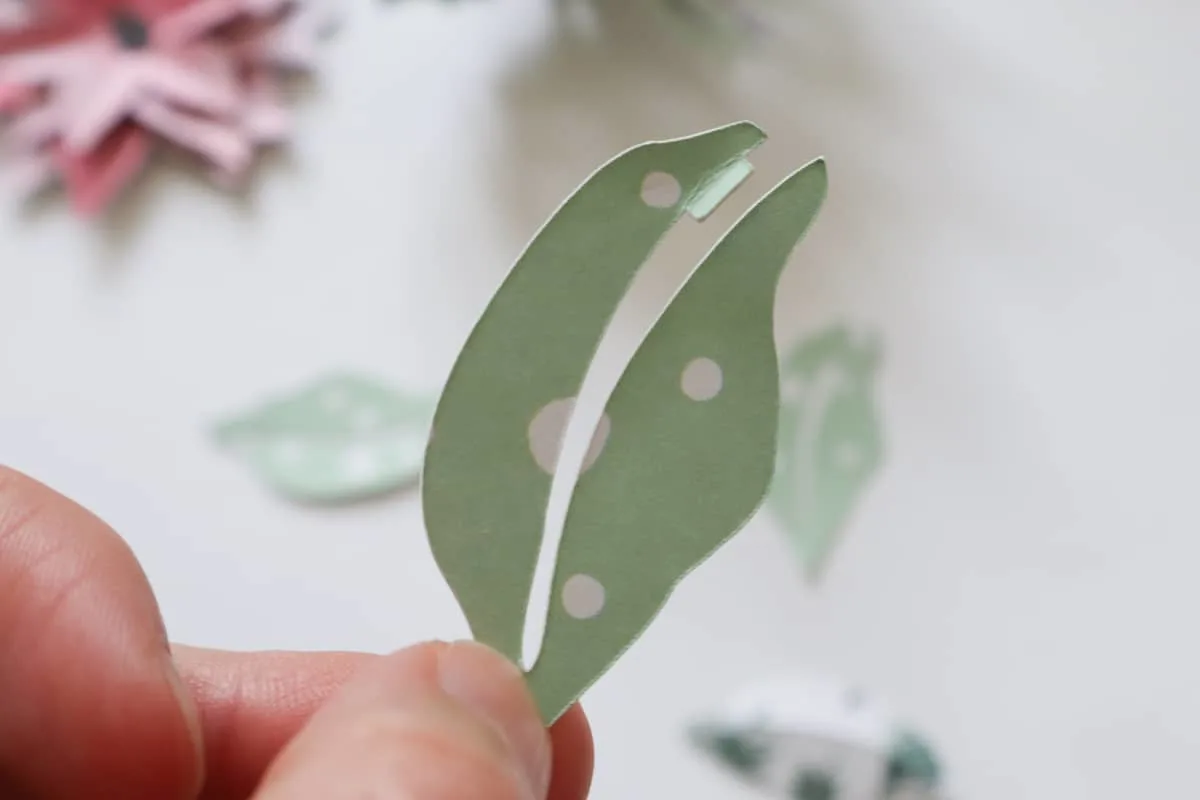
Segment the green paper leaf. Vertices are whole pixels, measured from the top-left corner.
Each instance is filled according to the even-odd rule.
[[[791,788],[790,797],[794,800],[837,800],[838,794],[838,783],[834,774],[826,770],[807,766],[796,775]]]
[[[941,767],[939,759],[933,749],[921,736],[910,730],[905,729],[898,733],[888,758],[886,779],[888,796],[898,795],[903,788],[916,787],[928,790],[938,789],[941,783]]]
[[[528,677],[546,722],[555,720],[644,630],[680,579],[742,526],[762,501],[774,471],[779,391],[772,318],[776,284],[786,261],[823,202],[826,184],[824,162],[815,162],[781,183],[741,219],[690,277],[641,345],[610,398],[569,505],[555,572],[543,648]],[[756,127],[743,123],[687,138],[635,147],[600,169],[560,208],[522,255],[465,343],[438,404],[422,480],[425,518],[435,558],[463,608],[475,637],[518,663],[552,482],[574,402],[608,322],[639,268],[671,225],[685,212],[702,219],[748,175],[744,156],[764,138]]]
[[[461,351],[438,404],[423,474],[423,505],[432,551],[468,620],[474,637],[520,663],[525,615],[540,548],[558,443],[538,462],[530,458],[528,432],[534,413],[551,400],[575,398],[611,317],[642,263],[685,211],[691,198],[765,139],[761,131],[746,122],[685,139],[644,144],[622,154],[594,173],[560,208],[528,246],[481,317]]]
[[[605,430],[603,448],[577,482],[565,522],[541,657],[530,673],[531,686],[545,716],[557,716],[584,692],[650,623],[680,580],[744,525],[762,503],[773,476],[779,408],[779,378],[773,326],[776,285],[790,255],[818,211],[826,194],[825,162],[817,161],[790,176],[747,212],[688,279],[641,345],[610,397],[600,430]]]
[[[288,398],[277,400],[217,426],[217,442],[236,453],[273,489],[293,499],[318,503],[335,503],[355,501],[415,485],[427,439],[433,404],[426,399],[402,395],[376,381],[352,375],[333,375],[307,386]]]
[[[844,326],[835,326],[798,344],[783,360],[778,464],[767,506],[785,527],[807,572],[814,577],[825,563],[837,537],[884,458],[881,427],[875,401],[875,383],[880,361],[879,347],[873,339],[857,338]]]
[[[719,764],[728,768],[747,779],[758,779],[771,754],[771,747],[767,737],[758,732],[730,728],[717,724],[703,724],[691,726],[687,733],[691,742],[703,752],[715,758]]]

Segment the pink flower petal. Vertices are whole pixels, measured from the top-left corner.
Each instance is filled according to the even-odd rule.
[[[166,103],[185,106],[210,115],[223,116],[235,112],[240,103],[239,90],[230,65],[219,60],[195,58],[189,63],[180,59],[159,55],[148,55],[141,58],[136,68],[138,86],[143,94],[149,94]]]
[[[16,84],[2,84],[0,88],[0,114],[7,115],[18,113],[37,102],[40,94],[37,89],[26,85]]]
[[[279,100],[278,95],[270,81],[263,77],[258,77],[252,85],[242,116],[242,127],[250,138],[258,143],[278,143],[284,141],[290,133],[292,123],[291,116]]]
[[[60,149],[56,154],[56,160],[73,206],[78,213],[89,217],[104,211],[141,170],[146,163],[150,150],[150,140],[146,132],[132,125],[126,124],[117,129],[94,150],[78,157]]]
[[[86,153],[103,141],[127,116],[136,98],[141,76],[137,59],[118,55],[98,67],[96,75],[86,83],[76,84],[80,91],[72,93],[74,101],[67,109],[68,119],[63,132],[63,147],[74,154]],[[64,103],[70,102],[64,97]]]
[[[216,28],[232,21],[246,13],[246,0],[198,0],[162,18],[153,24],[151,31],[152,42],[157,49],[168,49],[181,47],[209,34]]]
[[[0,54],[0,83],[36,86],[71,80],[81,74],[94,74],[99,62],[116,49],[97,36],[14,53]]]
[[[134,111],[134,117],[138,122],[173,144],[197,153],[221,169],[229,172],[238,173],[247,168],[253,157],[253,146],[249,138],[233,125],[188,114],[155,99],[146,98],[139,102]]]
[[[29,24],[31,12],[26,3],[21,0],[0,0],[0,29],[20,28]]]
[[[29,28],[0,32],[0,113],[9,117],[0,146],[9,145],[10,164],[36,185],[61,171],[76,209],[91,214],[105,208],[145,163],[152,142],[158,138],[199,155],[212,166],[215,178],[228,185],[246,175],[258,144],[285,139],[291,123],[277,84],[281,68],[307,68],[329,15],[307,4],[329,0],[21,0],[31,3],[34,13]],[[138,14],[149,23],[151,47],[136,51],[120,50],[106,23],[116,9]]]
[[[19,147],[40,147],[57,138],[63,126],[63,114],[60,106],[50,103],[44,103],[28,110],[16,117],[8,127],[7,134]]]

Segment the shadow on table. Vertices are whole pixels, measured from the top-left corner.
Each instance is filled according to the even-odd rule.
[[[292,151],[285,145],[263,147],[256,152],[251,167],[235,186],[223,187],[215,183],[206,165],[190,154],[164,147],[151,155],[149,164],[122,192],[108,209],[87,225],[97,244],[97,266],[113,277],[117,276],[127,264],[127,253],[141,235],[152,226],[153,210],[171,191],[186,185],[188,189],[205,195],[214,201],[234,204],[240,215],[252,218],[257,211],[266,176],[277,173],[292,173],[298,168]],[[35,223],[50,215],[72,215],[69,200],[59,186],[49,186],[17,207],[24,222]],[[314,93],[314,85],[309,80],[296,80],[289,90],[290,107],[305,102]]]
[[[496,204],[518,249],[576,185],[607,159],[643,141],[686,135],[741,119],[754,121],[765,129],[770,139],[753,157],[757,175],[703,226],[685,220],[664,246],[662,256],[676,282],[751,202],[793,169],[822,154],[829,162],[832,195],[811,241],[805,244],[806,262],[821,265],[821,273],[861,272],[862,244],[877,240],[882,227],[903,224],[903,203],[888,163],[895,155],[893,116],[900,101],[884,55],[872,52],[853,10],[837,0],[811,0],[777,12],[763,34],[741,42],[740,49],[679,35],[644,2],[611,0],[591,6],[600,9],[593,19],[582,21],[564,13],[554,14],[541,42],[503,78],[499,93],[501,127],[486,157]],[[807,291],[817,303],[828,282],[819,278]]]

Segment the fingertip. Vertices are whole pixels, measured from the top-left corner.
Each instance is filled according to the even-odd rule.
[[[446,797],[488,796],[500,800],[543,800],[549,783],[550,744],[519,670],[497,654],[478,645],[433,643],[386,656],[365,668],[319,712],[269,769],[258,800],[330,800],[363,796]]]
[[[577,703],[561,716],[550,729],[553,756],[552,781],[548,797],[552,800],[583,800],[589,795],[594,769],[594,740],[588,719],[581,705]]]
[[[550,785],[552,756],[549,737],[522,672],[516,665],[492,649],[472,641],[460,641],[444,647],[439,652],[439,683],[445,692],[496,726],[507,740],[520,760],[538,797],[543,796]]]

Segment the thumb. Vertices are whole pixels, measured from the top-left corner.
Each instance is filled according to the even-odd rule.
[[[455,800],[468,797],[490,800],[545,800],[549,785],[551,764],[550,740],[518,667],[482,645],[465,642],[423,644],[378,660],[363,669],[320,710],[272,764],[253,800],[347,800],[368,797],[384,800]]]

